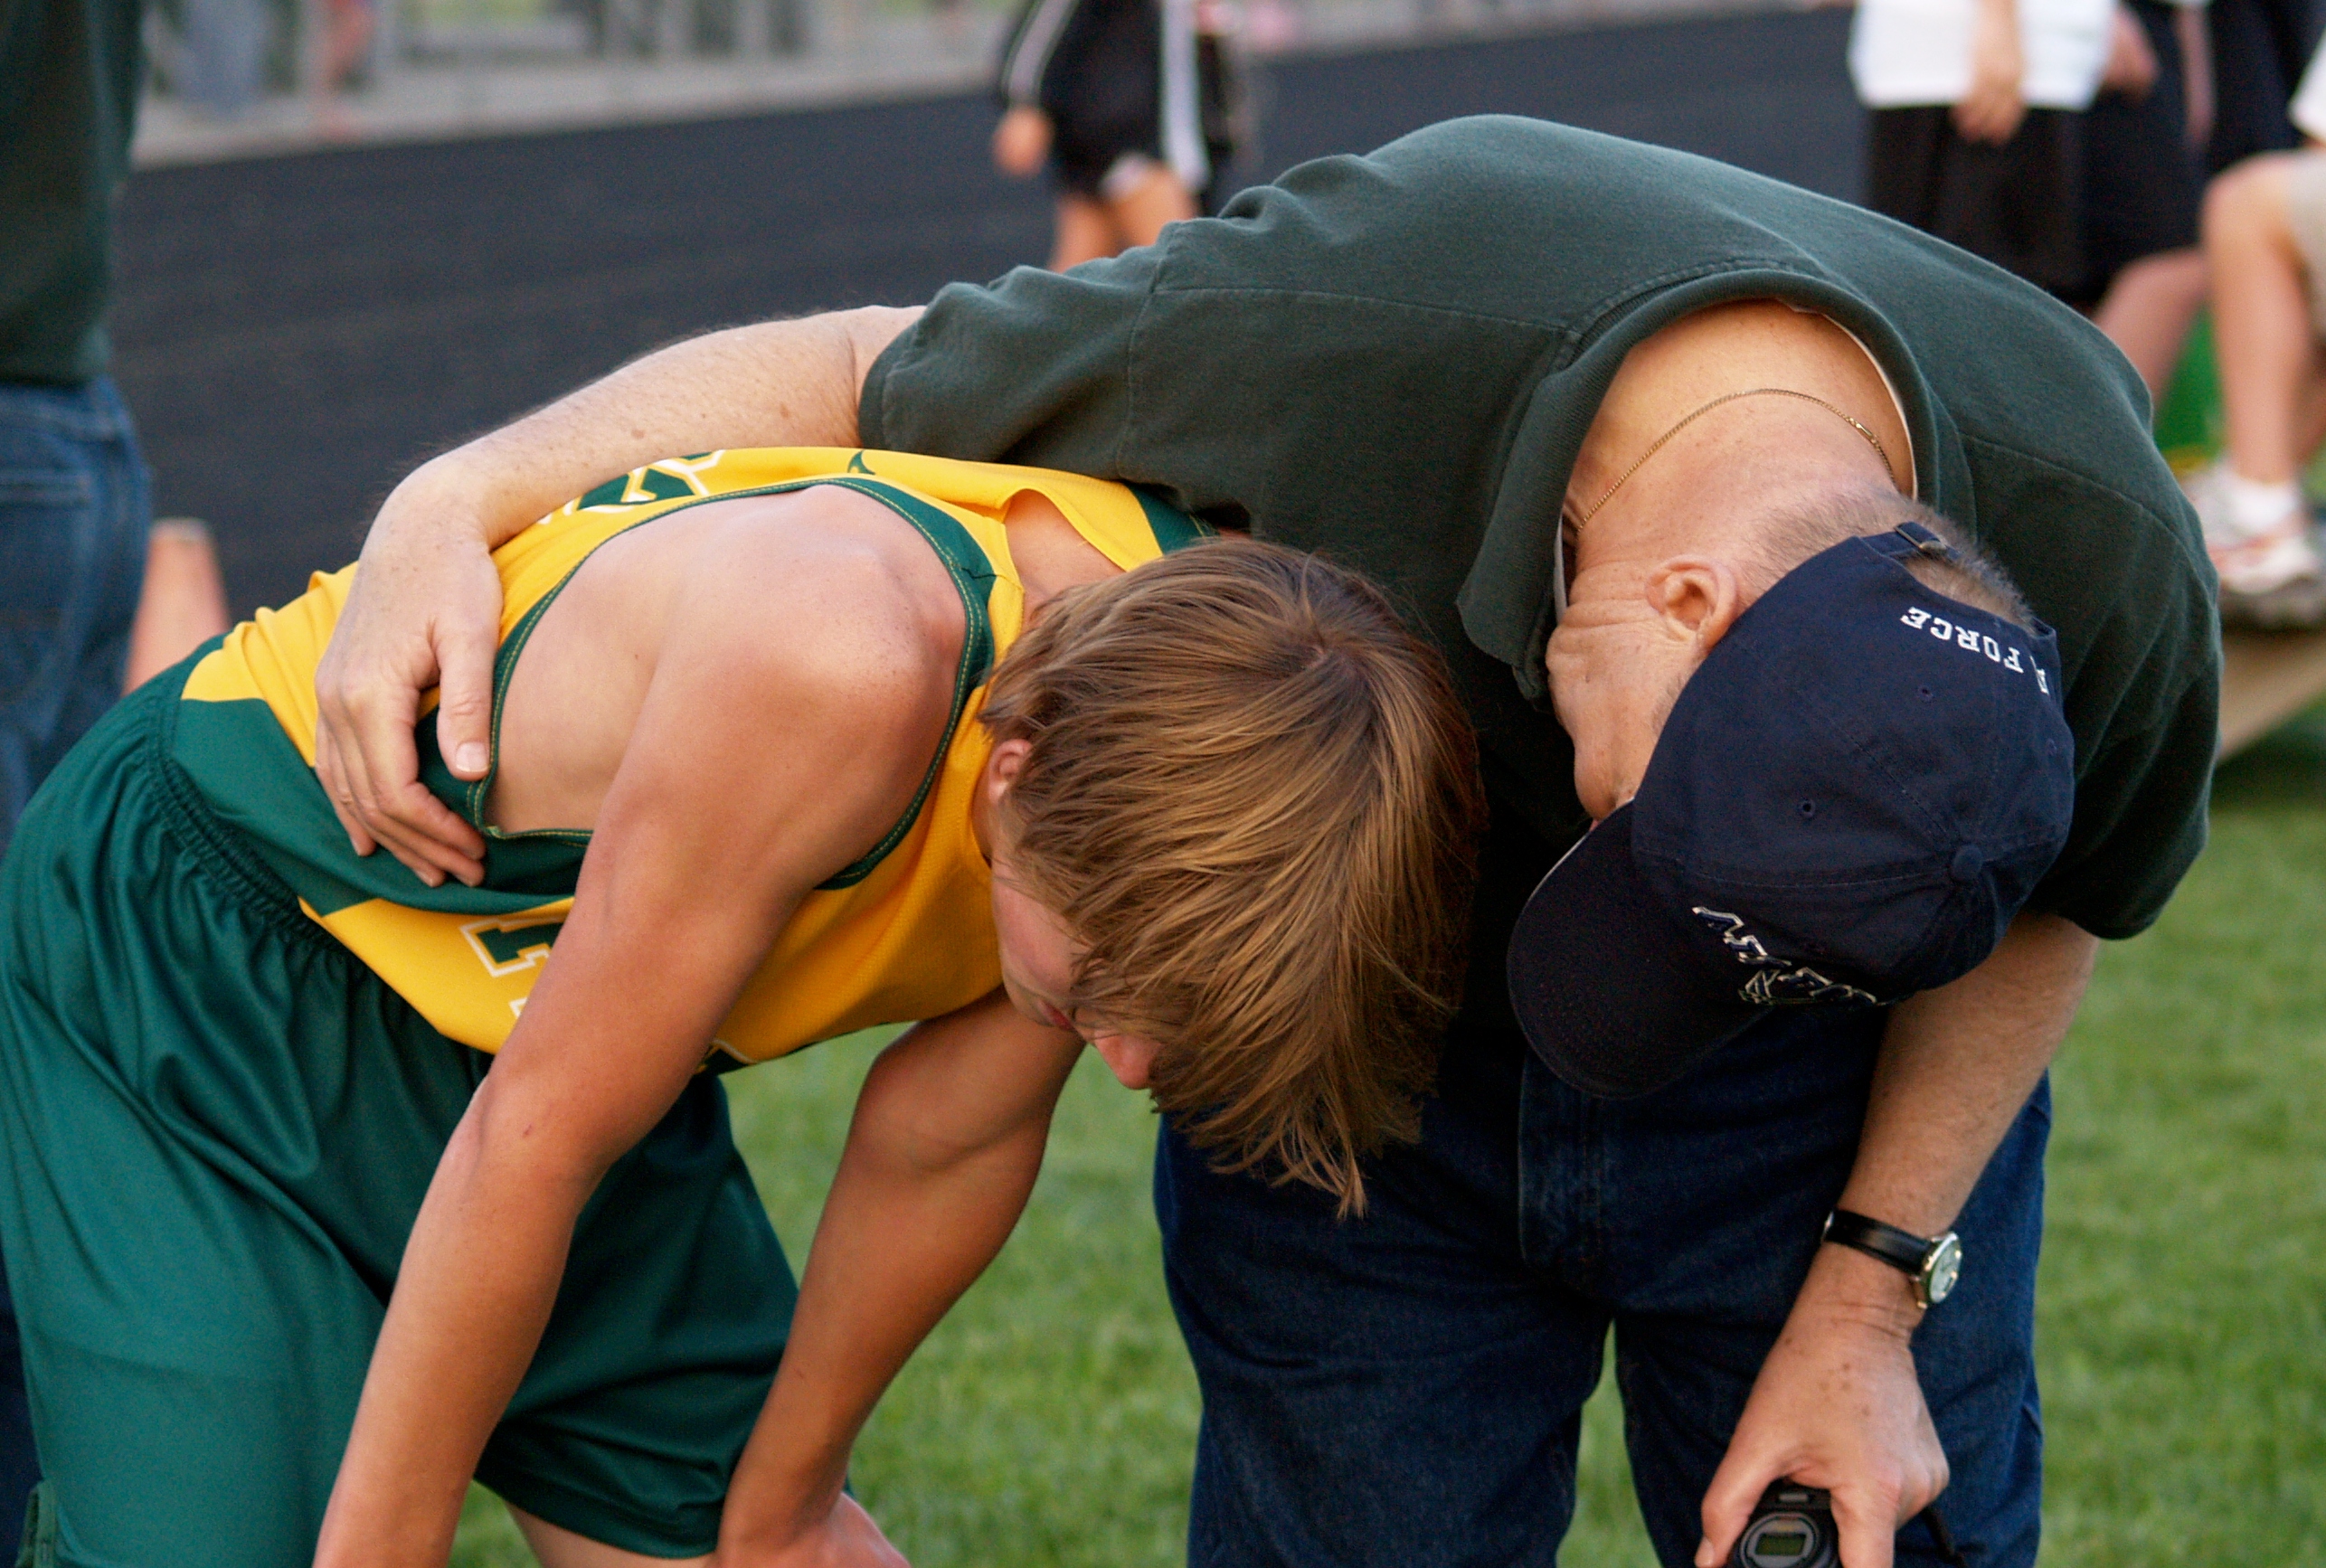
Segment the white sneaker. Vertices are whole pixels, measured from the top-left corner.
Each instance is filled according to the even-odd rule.
[[[2263,492],[2265,487],[2238,480],[2227,471],[2226,463],[2217,463],[2187,477],[2182,485],[2198,514],[2208,550],[2225,592],[2249,598],[2273,594],[2303,579],[2326,579],[2326,558],[2321,558],[2308,510],[2295,493],[2291,507],[2257,524],[2249,507],[2239,507],[2236,491]]]
[[[2265,533],[2217,545],[2208,539],[2208,550],[2224,591],[2252,597],[2274,593],[2302,580],[2326,577],[2326,559],[2321,558],[2307,518],[2297,514]]]

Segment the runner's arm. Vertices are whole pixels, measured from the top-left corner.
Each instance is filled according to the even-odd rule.
[[[513,423],[430,461],[396,486],[367,537],[355,585],[317,672],[317,770],[357,854],[384,846],[431,887],[449,874],[473,884],[481,874],[482,839],[420,783],[412,732],[425,692],[440,689],[440,732],[447,763],[463,779],[483,776],[502,597],[489,552],[541,516],[609,477],[680,453],[752,446],[851,446],[856,443],[856,397],[873,362],[919,311],[870,307],[714,332],[654,353]]]
[[[1915,1375],[1910,1339],[1920,1316],[1905,1274],[1846,1247],[1821,1246],[1776,1345],[1769,1354],[1703,1506],[1705,1540],[1695,1559],[1702,1568],[1723,1562],[1767,1484],[1784,1477],[1831,1490],[1843,1558],[1852,1568],[1890,1568],[1894,1533],[1943,1490],[1948,1470]],[[2022,913],[1988,959],[1964,978],[1895,1008],[1881,1046],[1858,1155],[1839,1205],[1927,1237],[1948,1229],[2065,1038],[2089,978],[2098,940],[2057,915]],[[1979,1268],[1975,1237],[1965,1269]]]
[[[689,572],[629,744],[600,811],[569,920],[515,1029],[451,1137],[409,1242],[323,1528],[317,1568],[441,1568],[477,1456],[531,1360],[557,1292],[575,1220],[606,1170],[658,1121],[689,1081],[714,1031],[801,895],[873,844],[906,809],[945,729],[957,652],[914,637],[915,609],[879,571],[836,549],[815,560],[775,554],[787,534],[759,529],[771,548],[707,557]],[[769,745],[770,715],[781,715],[783,744]]]
[[[1026,1020],[999,991],[972,1007],[916,1028],[884,1051],[866,1081],[805,1271],[801,1294],[776,1383],[733,1479],[722,1525],[721,1563],[763,1565],[856,1562],[835,1548],[862,1525],[841,1496],[851,1448],[863,1422],[904,1361],[1003,1246],[1037,1176],[1054,1102],[1083,1046],[1078,1037]]]

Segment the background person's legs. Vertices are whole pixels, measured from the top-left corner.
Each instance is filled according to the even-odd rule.
[[[1197,199],[1167,164],[1141,157],[1134,164],[1119,165],[1119,174],[1110,176],[1102,191],[1110,219],[1121,240],[1121,249],[1154,244],[1165,225],[1198,215]]]
[[[129,632],[137,603],[147,545],[149,507],[147,477],[126,410],[108,380],[70,388],[0,383],[0,848],[38,783],[120,694]]]
[[[1050,269],[1058,270],[1154,242],[1166,224],[1198,215],[1196,199],[1168,165],[1140,155],[1123,155],[1100,183],[1096,196],[1073,189],[1062,190],[1057,201],[1055,239]]]
[[[2075,288],[2086,270],[2081,231],[2082,116],[2059,109],[2030,109],[2011,139],[2000,146],[1966,139],[1955,129],[1947,106],[1875,109],[1867,117],[1866,203],[1876,211],[1962,247],[2045,289],[2062,294]]]
[[[2215,175],[2255,154],[2293,149],[2302,139],[2287,116],[2289,99],[2311,52],[2309,6],[2301,0],[2211,0],[2203,9],[2213,69],[2215,117],[2206,152],[2207,172]]]
[[[2297,422],[2306,394],[2318,378],[2318,354],[2302,263],[2287,216],[2288,175],[2307,155],[2273,155],[2249,161],[2218,176],[2208,193],[2204,212],[2204,242],[2213,278],[2215,334],[2230,461],[2238,475],[2261,484],[2293,483],[2304,459]]]
[[[2326,250],[2326,158],[2315,154],[2280,154],[2252,159],[2218,176],[2208,192],[2204,211],[2204,241],[2212,274],[2215,333],[2227,439],[2223,460],[2188,481],[2225,591],[2224,611],[2306,622],[2326,609],[2326,598],[2302,591],[2321,581],[2321,565],[2299,474],[2315,448],[2322,401],[2312,271]]]
[[[2093,322],[2115,343],[2147,384],[2152,404],[2161,401],[2177,368],[2189,332],[2206,299],[2208,272],[2203,251],[2185,248],[2146,256],[2124,267],[2094,311]]]
[[[320,129],[328,138],[344,139],[356,133],[347,113],[343,95],[368,56],[377,27],[375,0],[328,0],[326,23],[319,50],[319,68],[317,73],[317,112]]]
[[[1061,192],[1055,206],[1055,233],[1049,269],[1059,272],[1086,261],[1113,255],[1124,247],[1108,209],[1099,201],[1073,192]]]

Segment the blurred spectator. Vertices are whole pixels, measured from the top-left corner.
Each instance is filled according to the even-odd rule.
[[[2210,0],[2206,14],[2213,61],[2215,113],[2206,159],[2208,174],[2217,174],[2235,163],[2263,152],[2290,150],[2301,143],[2301,136],[2288,117],[2288,102],[2316,39],[2316,22],[2309,0]]]
[[[215,117],[229,119],[247,111],[260,92],[271,37],[272,15],[267,0],[183,0],[184,35],[176,64],[182,95],[192,105]]]
[[[2292,107],[2292,118],[2312,142],[2304,150],[2261,155],[2236,165],[2215,180],[2203,204],[2203,243],[2208,267],[2228,449],[2219,461],[2186,481],[2222,584],[2224,621],[2274,627],[2326,624],[2326,583],[2318,537],[2301,485],[2302,471],[2326,439],[2326,377],[2321,374],[2320,340],[2326,328],[2326,71],[2313,59]]]
[[[2089,312],[2160,398],[2173,374],[2207,288],[2197,224],[2209,146],[2271,146],[2283,106],[2273,95],[2283,38],[2300,31],[2299,0],[2217,0],[2223,14],[2211,18],[2201,0],[1862,0],[1852,32],[1849,65],[1861,99],[1870,109],[1867,204],[1981,255]],[[2226,101],[2216,91],[2215,35],[2224,41],[2218,75]]]
[[[0,844],[40,778],[118,693],[147,531],[146,480],[126,411],[103,372],[107,347],[99,323],[109,262],[109,215],[113,194],[124,173],[141,71],[141,0],[15,0],[0,28],[0,219],[8,231],[5,268],[0,268]],[[0,1301],[0,1542],[15,1542],[35,1472],[13,1313]]]
[[[318,128],[326,137],[342,140],[355,136],[356,128],[347,111],[344,96],[351,83],[366,67],[376,30],[376,0],[326,0],[317,82],[317,112]]]
[[[2082,166],[2080,116],[2097,90],[2109,51],[2112,0],[1860,0],[1849,49],[1852,79],[1869,112],[1868,205],[1983,257],[2055,293],[2073,291],[2086,273],[2078,220]]]
[[[0,271],[0,849],[40,779],[119,694],[147,543],[147,483],[128,416],[105,372],[109,350],[101,322],[110,264],[110,219],[115,194],[125,175],[142,69],[142,0],[10,0],[0,7],[0,225],[8,236]],[[25,1409],[15,1324],[0,1269],[0,1544],[15,1542],[36,1472]],[[179,619],[182,627],[222,630],[223,609],[204,544],[211,599]],[[190,582],[176,556],[167,581]]]
[[[1050,264],[1055,270],[1154,241],[1164,225],[1207,208],[1217,167],[1233,151],[1234,83],[1219,12],[1197,0],[1029,0],[1005,47],[998,89],[1006,109],[992,142],[996,163],[1006,174],[1026,178],[1048,164],[1057,194],[1055,238]]]
[[[2087,273],[2069,299],[2085,309],[2140,372],[2155,401],[2169,383],[2205,293],[2205,264],[2198,244],[2198,216],[2204,175],[2202,158],[2214,120],[2212,62],[2203,0],[2181,5],[2157,0],[2123,0],[2114,14],[2111,52],[2100,92],[2085,116],[2083,214]]]

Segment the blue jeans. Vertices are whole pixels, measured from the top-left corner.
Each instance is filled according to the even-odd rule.
[[[130,420],[109,380],[101,378],[76,387],[0,382],[0,850],[31,795],[59,760],[119,695],[130,629],[141,586],[149,513],[148,485]],[[30,1436],[14,1318],[0,1267],[0,1555],[12,1554],[22,1526],[24,1502],[39,1474]]]
[[[1817,1247],[1820,1223],[1844,1185],[1858,1144],[1881,1017],[1789,1014],[1754,1029],[1678,1084],[1635,1101],[1593,1100],[1555,1080],[1516,1035],[1470,1034],[1451,1041],[1419,1145],[1393,1150],[1368,1166],[1369,1214],[1341,1223],[1313,1192],[1210,1172],[1199,1152],[1166,1129],[1155,1179],[1168,1285],[1205,1396],[1188,1544],[1193,1568],[1550,1565],[1573,1516],[1580,1408],[1596,1385],[1610,1324],[1636,1491],[1659,1561],[1684,1568],[1700,1538],[1700,1501]],[[1958,1222],[1969,1257],[1959,1289],[1916,1332],[1915,1364],[1953,1475],[1941,1511],[1980,1568],[2032,1564],[2038,1542],[2041,1436],[2031,1353],[2033,1291],[2049,1110],[2047,1085],[2020,1114]],[[1919,1524],[1899,1536],[1901,1563],[1939,1562]]]

